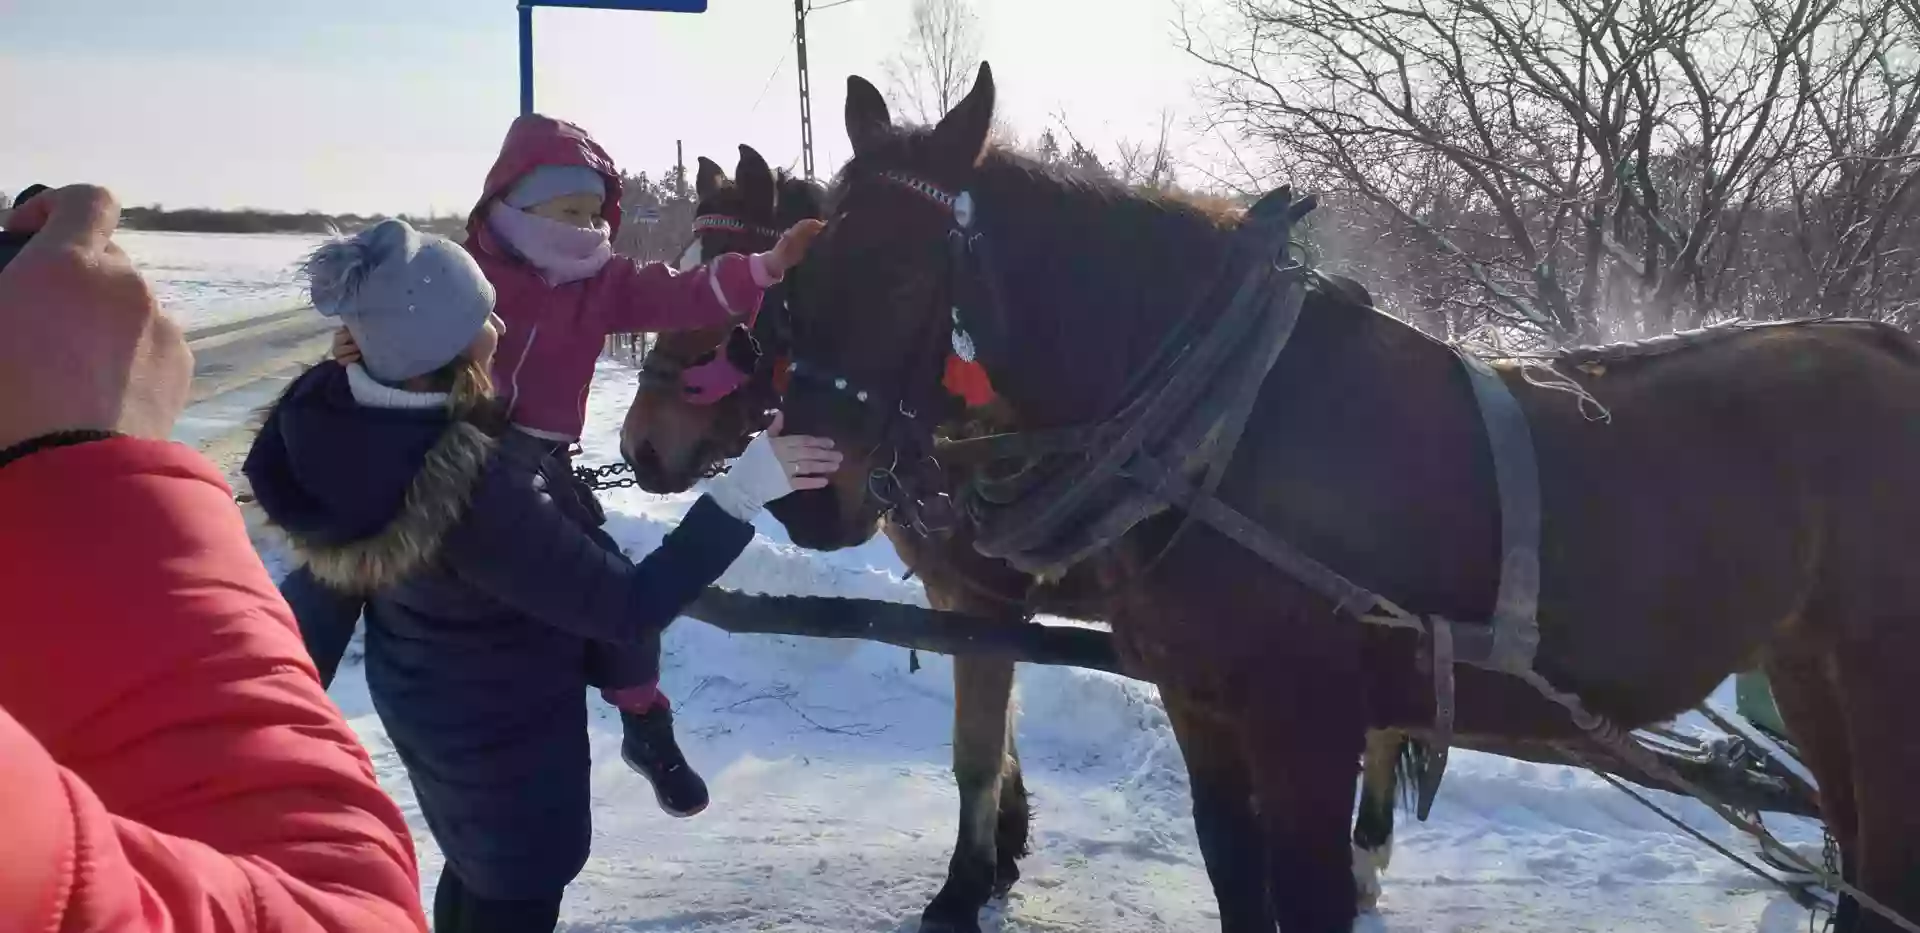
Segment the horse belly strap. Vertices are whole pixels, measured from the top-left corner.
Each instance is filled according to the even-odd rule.
[[[1493,641],[1488,661],[1498,669],[1512,671],[1531,670],[1539,642],[1537,616],[1539,607],[1541,503],[1537,461],[1530,428],[1515,396],[1493,368],[1472,354],[1455,351],[1467,373],[1485,426],[1494,470],[1500,511],[1502,560],[1491,624]]]

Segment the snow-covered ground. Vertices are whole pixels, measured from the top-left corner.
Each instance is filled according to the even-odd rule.
[[[307,304],[303,289],[296,280],[294,265],[326,238],[312,235],[179,233],[121,230],[113,238],[129,255],[151,284],[163,310],[188,329],[297,308]]]
[[[561,929],[575,933],[650,931],[907,931],[943,876],[955,828],[956,802],[948,772],[951,687],[945,658],[923,655],[923,670],[909,674],[905,650],[865,643],[731,635],[685,619],[666,638],[665,680],[689,756],[709,777],[716,802],[706,814],[681,822],[660,812],[644,782],[619,762],[617,720],[593,698],[594,855],[568,894]],[[1457,751],[1430,823],[1403,818],[1379,916],[1362,928],[1393,933],[1593,930],[1614,933],[1691,930],[1785,933],[1806,928],[1806,913],[1589,774]],[[1184,769],[1156,695],[1147,685],[1093,672],[1028,666],[1019,674],[1020,742],[1036,810],[1033,854],[1011,899],[986,928],[1037,933],[1192,931],[1216,928],[1213,901],[1190,827]],[[856,596],[925,604],[884,541],[830,556],[792,548],[775,521],[764,519],[760,536],[721,583],[758,592]],[[364,740],[387,788],[408,810],[429,897],[442,863],[398,761],[371,707],[359,664],[348,663],[333,694]],[[658,497],[626,489],[605,495],[611,532],[637,555],[653,548],[693,497]],[[634,383],[631,369],[603,363],[591,404],[585,464],[617,460],[615,433]],[[1724,843],[1735,834],[1699,805],[1657,797]],[[1789,841],[1811,843],[1814,829],[1778,820]],[[281,553],[262,552],[277,573],[287,569]]]

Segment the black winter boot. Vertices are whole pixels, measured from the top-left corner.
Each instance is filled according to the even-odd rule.
[[[662,703],[642,715],[621,711],[620,715],[623,728],[622,757],[629,766],[652,784],[659,804],[667,813],[682,818],[694,816],[706,809],[710,801],[708,789],[703,779],[688,764],[675,739],[671,708]]]

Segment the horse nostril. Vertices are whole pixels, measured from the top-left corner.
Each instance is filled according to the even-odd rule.
[[[657,452],[650,443],[642,442],[629,451],[629,464],[637,474],[657,476],[660,471],[660,460]]]

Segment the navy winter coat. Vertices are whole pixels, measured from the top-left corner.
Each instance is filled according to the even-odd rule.
[[[656,636],[746,548],[753,530],[703,496],[655,551],[636,566],[614,548],[555,463],[532,446],[501,441],[443,411],[370,408],[355,403],[344,367],[327,361],[300,377],[271,411],[243,467],[261,508],[326,590],[366,600],[368,684],[375,706],[407,770],[428,825],[462,882],[483,898],[510,900],[552,898],[572,880],[587,858],[590,830],[584,656],[589,639],[630,642]]]

